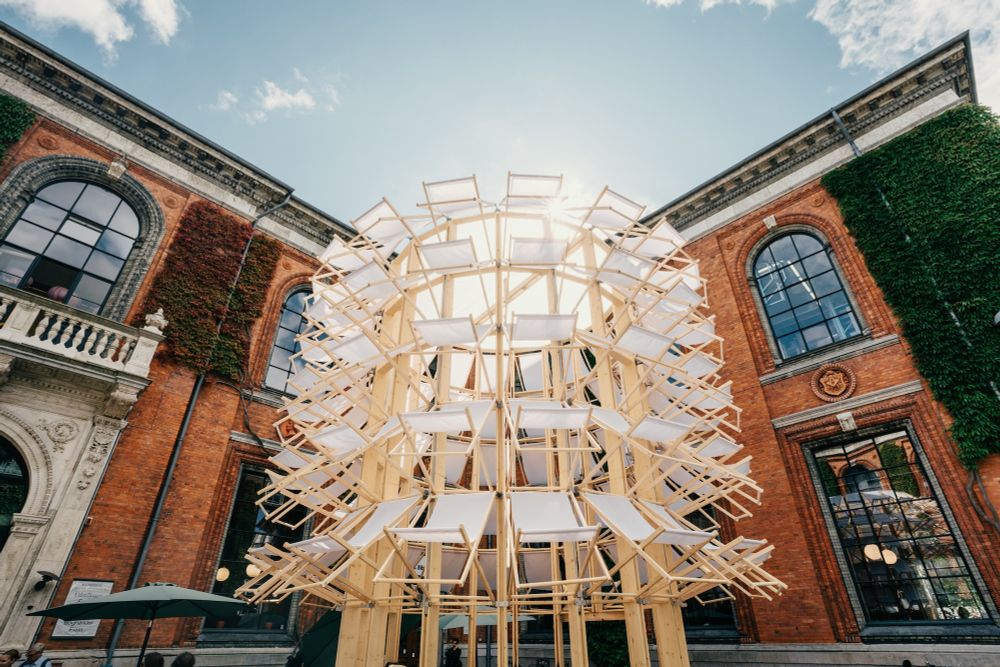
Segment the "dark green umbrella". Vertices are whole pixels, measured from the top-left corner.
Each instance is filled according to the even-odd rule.
[[[155,618],[176,617],[226,616],[249,606],[236,599],[184,588],[171,583],[148,583],[142,587],[80,602],[29,613],[28,616],[46,616],[68,621],[107,619],[143,619],[148,621],[144,639],[136,665],[141,665],[147,647],[153,622]]]

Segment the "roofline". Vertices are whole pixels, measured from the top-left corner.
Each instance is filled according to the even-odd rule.
[[[978,104],[972,61],[970,32],[966,30],[882,78],[835,106],[809,120],[767,145],[670,201],[642,218],[641,222],[649,222],[662,215],[675,206],[717,182],[743,165],[767,154],[806,130],[830,117],[832,111],[838,111],[849,106],[909,71],[931,60],[960,42],[964,42],[968,61],[970,78],[972,89],[972,101]]]
[[[187,134],[194,140],[203,144],[251,172],[284,190],[286,195],[292,195],[295,188],[228,149],[223,147],[186,125],[176,120],[87,69],[68,59],[42,43],[18,30],[6,22],[0,20],[0,30],[8,33],[57,62],[68,70],[92,82],[98,87],[102,87],[183,134]],[[297,202],[329,220],[344,231],[357,233],[351,226],[313,205],[297,197],[291,199]]]

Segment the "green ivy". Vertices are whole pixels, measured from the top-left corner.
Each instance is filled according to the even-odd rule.
[[[823,177],[823,185],[836,198],[848,227],[863,254],[870,271],[899,320],[916,363],[937,399],[947,408],[954,420],[951,430],[964,465],[973,470],[985,455],[1000,452],[1000,404],[990,388],[990,381],[1000,382],[1000,329],[993,324],[994,315],[1000,308],[1000,120],[983,107],[964,105],[947,112],[879,148],[865,154]],[[931,275],[963,325],[972,350],[967,347],[931,281]],[[891,211],[882,202],[883,193]]]
[[[4,155],[10,147],[17,142],[34,121],[36,117],[28,105],[20,99],[11,96],[0,94],[0,155]]]
[[[195,202],[186,209],[163,266],[151,286],[142,314],[161,308],[170,324],[164,345],[165,355],[199,372],[213,371],[228,378],[239,379],[248,353],[250,329],[261,313],[267,288],[272,278],[279,254],[278,243],[260,236],[255,237],[228,312],[226,304],[242,253],[251,233],[249,224],[206,202]],[[220,336],[216,336],[218,321],[226,316]]]
[[[617,667],[629,664],[629,657],[626,626],[625,621],[600,621],[588,623],[586,627],[588,655],[591,662],[598,667]]]
[[[877,446],[883,467],[888,475],[891,487],[894,491],[907,493],[915,497],[920,495],[916,480],[911,471],[903,448],[891,441]]]

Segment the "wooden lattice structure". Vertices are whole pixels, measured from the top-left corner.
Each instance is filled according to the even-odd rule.
[[[713,590],[768,597],[785,587],[760,567],[773,549],[762,540],[720,537],[720,526],[749,515],[762,491],[750,478],[750,459],[735,440],[740,413],[719,373],[724,343],[715,333],[697,264],[682,251],[683,241],[667,223],[639,224],[642,207],[606,188],[590,206],[575,207],[561,196],[562,177],[511,175],[500,204],[485,202],[474,177],[426,184],[422,214],[403,217],[385,199],[356,221],[357,237],[333,242],[324,254],[306,314],[311,329],[299,337],[302,367],[290,381],[298,392],[278,428],[285,445],[264,498],[282,498],[269,518],[284,522],[294,507],[306,507],[314,536],[298,543],[265,545],[247,555],[260,573],[240,590],[251,601],[281,599],[298,591],[340,607],[344,612],[337,664],[381,666],[396,657],[402,614],[421,617],[421,665],[438,665],[441,615],[499,613],[512,621],[496,635],[498,664],[517,663],[518,615],[550,615],[568,626],[572,664],[587,665],[586,621],[625,618],[632,666],[650,664],[645,617],[650,617],[662,665],[688,665],[680,606]],[[563,664],[562,632],[555,632],[557,664]]]

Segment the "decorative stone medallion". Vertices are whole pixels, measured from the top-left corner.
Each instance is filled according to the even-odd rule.
[[[39,425],[48,435],[53,442],[56,451],[63,451],[65,444],[75,438],[78,433],[78,427],[70,421],[54,421],[41,420]]]
[[[36,143],[43,148],[47,150],[56,150],[59,146],[58,141],[53,137],[46,134],[42,134],[36,139]]]
[[[828,364],[819,368],[811,379],[811,387],[816,396],[825,401],[832,402],[844,399],[853,394],[856,386],[856,379],[854,373],[849,369],[843,366],[835,364]]]

